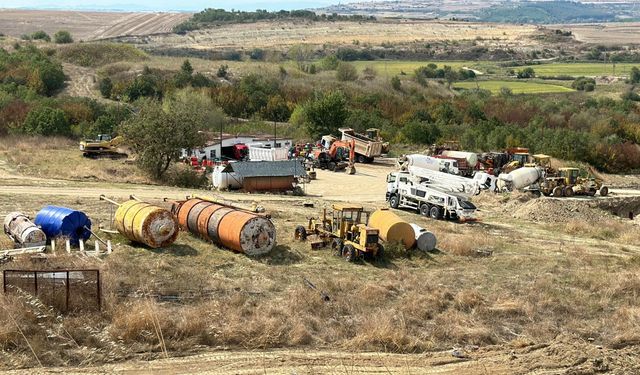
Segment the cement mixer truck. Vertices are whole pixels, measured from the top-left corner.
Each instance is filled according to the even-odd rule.
[[[499,191],[507,192],[524,189],[532,191],[539,191],[539,184],[544,178],[544,170],[540,167],[521,167],[523,168],[516,169],[508,173],[503,173],[498,176],[497,186]]]
[[[406,208],[414,210],[423,215],[436,219],[444,219],[457,220],[462,222],[473,221],[476,208],[464,195],[446,192],[435,187],[430,187],[428,182],[420,182],[420,179],[408,172],[400,171],[402,172],[392,172],[387,177],[387,185],[386,200],[391,208]]]

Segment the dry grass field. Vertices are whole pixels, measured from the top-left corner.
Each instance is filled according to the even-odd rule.
[[[318,46],[327,45],[348,45],[356,41],[361,44],[367,44],[378,46],[384,43],[397,44],[419,42],[469,40],[483,40],[482,45],[499,45],[516,47],[535,32],[535,26],[443,21],[414,21],[383,20],[376,22],[289,22],[260,22],[248,24],[233,24],[190,32],[185,35],[168,34],[152,36],[144,40],[145,45],[159,47],[171,47],[179,46],[183,48],[206,49],[235,48],[239,49],[264,48],[283,48],[302,43]]]
[[[2,296],[0,319],[0,368],[8,369],[26,366],[68,366],[63,371],[97,373],[125,371],[276,373],[446,373],[592,373],[607,369],[616,373],[632,373],[640,369],[640,314],[635,303],[640,286],[640,241],[637,222],[619,219],[609,213],[614,205],[638,203],[639,198],[615,198],[584,200],[533,199],[525,195],[482,195],[473,199],[480,208],[480,223],[464,225],[427,219],[407,211],[395,211],[402,217],[436,233],[439,249],[433,253],[405,252],[389,244],[387,261],[350,263],[292,239],[293,228],[335,201],[361,202],[368,210],[384,206],[384,177],[394,166],[382,162],[358,167],[356,176],[323,171],[307,188],[307,198],[266,194],[212,193],[220,199],[246,206],[258,203],[270,211],[277,229],[278,245],[269,255],[254,259],[221,249],[182,232],[175,244],[155,251],[131,243],[120,235],[101,234],[116,243],[114,254],[100,258],[58,254],[42,262],[21,257],[1,268],[97,267],[103,271],[104,310],[99,313],[59,316],[15,296]],[[161,198],[183,198],[190,190],[114,183],[108,177],[94,182],[25,178],[5,164],[0,191],[0,215],[17,208],[33,216],[44,204],[57,204],[86,211],[96,227],[109,227],[110,207],[96,198],[101,192],[123,201],[131,192],[159,205],[166,205]],[[96,168],[94,161],[81,159],[74,162],[76,169]],[[168,358],[148,363],[119,361]],[[45,167],[32,161],[30,173]],[[305,279],[316,285],[317,291],[306,286]],[[325,302],[319,292],[325,292],[331,299]],[[303,207],[303,202],[312,202],[315,207]],[[456,347],[458,358],[450,355]]]
[[[636,44],[640,43],[640,23],[634,22],[623,23],[583,24],[555,25],[559,28],[572,31],[575,36],[576,40],[587,43],[608,45],[631,44]]]
[[[110,12],[59,11],[0,9],[0,32],[10,36],[18,37],[24,34],[30,34],[39,30],[43,30],[51,35],[62,29],[69,31],[76,40],[87,41],[129,35],[144,35],[170,32],[175,25],[189,18],[192,14],[186,13],[154,13],[150,12],[140,13]]]

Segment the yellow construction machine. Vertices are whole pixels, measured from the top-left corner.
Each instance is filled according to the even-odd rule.
[[[118,151],[118,146],[124,142],[124,138],[120,136],[113,138],[107,134],[99,134],[95,140],[85,140],[81,141],[79,147],[85,157],[96,159],[101,158],[105,158],[116,159],[125,158],[129,155]]]
[[[540,190],[545,196],[562,197],[571,197],[575,195],[584,195],[593,196],[597,193],[604,197],[608,195],[608,187],[604,186],[602,180],[592,177],[580,177],[580,170],[577,168],[570,168],[559,168],[557,174],[545,177],[544,181],[540,184]]]
[[[335,255],[340,256],[350,262],[363,257],[382,258],[384,250],[379,241],[379,230],[366,225],[369,213],[363,210],[362,205],[348,204],[332,204],[332,214],[329,218],[325,207],[322,219],[310,218],[306,227],[302,225],[297,226],[295,230],[295,240],[304,241],[310,236],[316,237],[311,242],[312,249],[323,247],[329,244]]]

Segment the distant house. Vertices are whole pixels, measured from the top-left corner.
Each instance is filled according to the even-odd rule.
[[[247,192],[266,191],[288,191],[294,188],[297,177],[306,177],[307,173],[301,160],[284,160],[282,161],[259,161],[237,162],[229,163],[223,172],[229,173],[233,172],[242,179],[242,189]]]

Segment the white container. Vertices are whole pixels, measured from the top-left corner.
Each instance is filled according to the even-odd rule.
[[[238,175],[234,172],[223,172],[226,166],[222,165],[218,165],[214,167],[212,174],[212,179],[213,187],[218,190],[239,189],[242,187],[242,177]]]
[[[437,240],[434,234],[430,232],[416,224],[410,222],[410,224],[414,231],[416,240],[416,246],[419,250],[424,251],[432,251],[436,248]]]
[[[499,184],[498,186],[502,189],[506,188],[511,191],[515,190],[522,189],[531,185],[538,181],[542,175],[541,170],[535,167],[524,167],[515,170],[507,174],[500,174],[498,178],[499,180]]]
[[[442,159],[420,154],[412,154],[401,157],[398,161],[402,170],[408,170],[409,167],[416,167],[453,174],[458,174],[459,170],[458,169],[457,161],[452,159]]]
[[[288,149],[284,148],[275,148],[255,147],[251,145],[249,147],[249,160],[254,161],[271,161],[288,160]]]
[[[441,155],[448,157],[460,159],[466,159],[466,160],[470,167],[472,167],[472,168],[476,166],[478,162],[478,158],[476,153],[460,151],[452,151],[446,150],[441,153]]]

